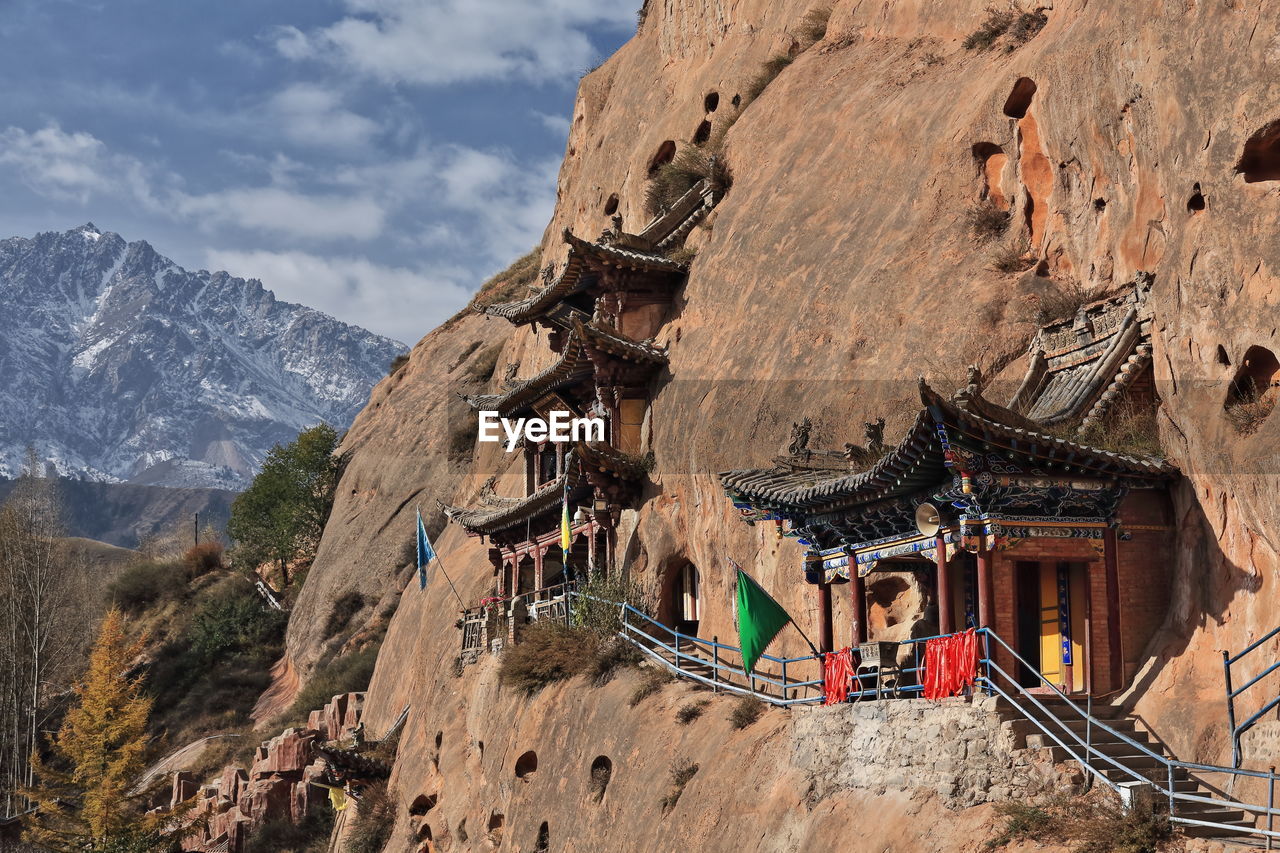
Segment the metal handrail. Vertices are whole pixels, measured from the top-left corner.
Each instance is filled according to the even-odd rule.
[[[1227,830],[1241,836],[1250,835],[1265,838],[1267,850],[1280,838],[1280,832],[1273,829],[1273,820],[1280,812],[1275,806],[1275,787],[1279,779],[1273,767],[1269,772],[1186,762],[1166,757],[1135,741],[1084,710],[1028,663],[990,629],[979,629],[988,638],[986,658],[980,662],[986,669],[987,674],[978,678],[987,689],[1003,698],[1082,766],[1085,771],[1116,791],[1121,785],[1093,766],[1095,759],[1115,766],[1125,776],[1157,787],[1169,804],[1169,821],[1183,825]],[[1203,773],[1223,773],[1235,777],[1261,778],[1268,780],[1268,802],[1266,806],[1230,799],[1207,796],[1177,791],[1175,775],[1181,770]],[[996,664],[989,645],[991,638],[1015,660],[1037,676],[1041,683],[1086,721],[1086,739],[1082,740],[1066,723]],[[1102,752],[1090,741],[1093,727],[1107,732],[1129,746],[1136,748],[1139,754],[1154,759],[1158,769],[1163,768],[1162,783],[1157,783],[1154,778],[1122,764],[1114,757]],[[1267,817],[1268,829],[1211,821],[1177,814],[1177,803],[1189,803],[1215,805]],[[1016,698],[994,681],[993,672],[1006,679],[1025,700],[1033,704],[1062,730],[1062,734],[1056,733],[1027,711]],[[1077,751],[1083,746],[1084,758]]]
[[[1233,767],[1238,768],[1242,760],[1242,750],[1241,741],[1243,734],[1251,728],[1266,714],[1280,704],[1280,695],[1276,696],[1242,723],[1237,724],[1235,701],[1237,697],[1280,668],[1280,662],[1273,663],[1238,689],[1233,689],[1233,683],[1231,667],[1280,633],[1280,627],[1276,627],[1232,657],[1228,650],[1222,650],[1228,722],[1231,731]]]
[[[721,660],[721,651],[741,655],[741,648],[680,632],[660,622],[627,602],[614,602],[571,589],[570,598],[585,598],[604,604],[618,607],[620,624],[619,636],[671,670],[682,676],[721,690],[741,695],[752,695],[764,701],[781,706],[822,702],[822,678],[800,681],[787,678],[786,670],[789,665],[820,661],[819,657],[812,655],[795,658],[785,658],[764,654],[760,659],[777,664],[781,669],[780,676],[754,672],[748,675],[743,668]],[[712,677],[708,678],[681,665],[685,661],[711,670]],[[817,688],[817,695],[792,698],[789,694],[798,691],[806,691]],[[780,697],[754,687],[757,683],[777,688]],[[746,687],[728,681],[727,676],[738,676],[748,682]],[[709,658],[691,653],[687,650],[703,651],[710,650]],[[655,647],[670,654],[674,660],[669,660],[657,651]],[[670,637],[670,642],[665,642],[654,634]],[[630,617],[639,617],[640,625],[633,624]]]

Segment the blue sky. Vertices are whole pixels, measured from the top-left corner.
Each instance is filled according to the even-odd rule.
[[[550,217],[577,79],[632,35],[638,0],[0,0],[0,178],[0,237],[68,229],[90,221],[129,240],[145,239],[185,268],[226,269],[235,275],[260,278],[274,293],[411,344],[465,303],[481,280],[533,246]]]

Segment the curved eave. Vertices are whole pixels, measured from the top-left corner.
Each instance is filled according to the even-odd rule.
[[[566,228],[563,233],[564,240],[571,247],[571,254],[576,254],[598,265],[618,268],[678,275],[687,272],[688,265],[671,259],[659,254],[640,251],[613,245],[587,241],[574,235]]]
[[[1075,467],[1091,475],[1143,481],[1163,481],[1178,474],[1178,469],[1166,461],[1152,457],[1115,453],[1042,433],[992,421],[959,408],[936,393],[922,379],[919,390],[924,407],[902,441],[864,472],[822,479],[817,471],[800,471],[781,469],[744,469],[720,473],[721,486],[736,499],[764,512],[822,513],[907,494],[941,483],[946,478],[946,463],[938,435],[938,424],[956,431],[952,439],[963,437],[1048,463]]]
[[[628,481],[641,481],[647,476],[644,461],[616,449],[606,442],[580,442],[577,446],[577,452],[584,465]]]
[[[565,473],[546,483],[529,496],[499,507],[468,508],[439,504],[448,519],[459,524],[472,534],[489,535],[509,529],[530,519],[559,510],[564,489],[575,490],[584,480],[577,464],[578,459],[576,451],[571,451],[565,461]]]
[[[665,350],[654,345],[650,342],[638,342],[615,331],[601,327],[593,322],[584,322],[576,318],[573,325],[573,332],[578,338],[594,348],[628,361],[658,365],[668,364],[668,357]]]

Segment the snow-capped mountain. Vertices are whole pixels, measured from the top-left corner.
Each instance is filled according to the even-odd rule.
[[[15,476],[22,470],[28,445],[58,475],[95,481],[243,489],[272,445],[292,439],[300,429],[325,421],[340,430],[348,426],[403,345],[300,305],[279,301],[257,281],[233,277],[224,272],[187,272],[142,241],[127,243],[119,236],[88,225],[68,231],[0,241],[0,476]]]

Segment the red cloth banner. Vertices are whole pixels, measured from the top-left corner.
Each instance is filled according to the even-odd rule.
[[[823,654],[824,701],[824,705],[832,705],[846,701],[848,697],[853,671],[852,649],[847,647],[836,652]]]
[[[973,628],[962,632],[926,641],[924,671],[922,675],[923,694],[926,699],[937,699],[959,695],[965,688],[974,686],[977,670],[977,634]]]

